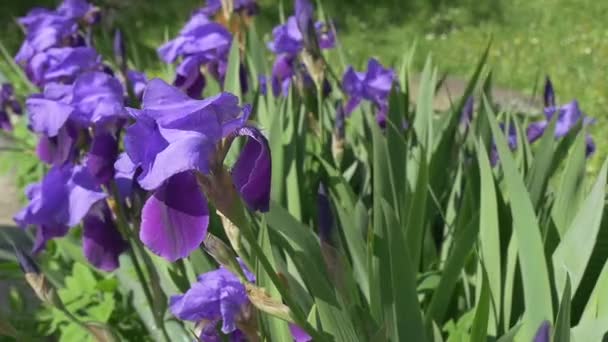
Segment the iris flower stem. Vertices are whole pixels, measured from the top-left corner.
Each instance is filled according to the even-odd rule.
[[[249,221],[245,212],[246,211],[241,202],[238,209],[233,211],[230,220],[234,222],[236,226],[240,228],[245,238],[249,243],[254,255],[261,263],[264,269],[279,292],[284,301],[291,310],[293,314],[294,321],[308,333],[312,337],[314,341],[324,341],[326,340],[307,320],[305,315],[292,297],[288,290],[274,270],[270,262],[259,245]]]
[[[128,250],[129,255],[131,259],[138,279],[143,289],[147,301],[153,316],[155,323],[161,330],[164,338],[167,341],[171,341],[165,326],[163,318],[159,316],[154,304],[154,300],[152,295],[152,291],[148,286],[149,283],[144,274],[143,269],[138,259],[135,249],[137,248],[139,253],[145,253],[145,251],[141,250],[130,229],[126,216],[125,207],[118,194],[118,189],[115,183],[111,183],[110,192],[116,204],[116,213],[118,228],[123,236],[129,241],[130,247]]]

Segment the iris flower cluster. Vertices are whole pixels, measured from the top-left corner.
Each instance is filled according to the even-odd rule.
[[[221,178],[222,185],[235,190],[228,202],[238,200],[239,195],[251,210],[268,210],[270,179],[270,155],[267,141],[259,130],[248,122],[250,106],[240,106],[237,97],[226,92],[206,99],[193,99],[176,87],[156,78],[144,85],[145,78],[124,78],[136,93],[143,91],[140,108],[127,107],[128,96],[125,87],[90,45],[63,45],[67,41],[77,41],[77,19],[86,18],[93,7],[77,1],[66,1],[55,11],[35,8],[20,22],[30,25],[24,46],[36,45],[32,43],[46,38],[50,33],[35,25],[39,21],[61,22],[70,30],[58,32],[56,26],[49,27],[54,36],[63,37],[53,42],[62,45],[38,51],[32,58],[45,58],[40,77],[31,79],[42,87],[41,93],[32,95],[26,100],[29,127],[39,138],[36,154],[49,165],[49,171],[39,183],[30,185],[26,191],[29,204],[14,217],[22,227],[35,226],[37,230],[34,252],[42,251],[49,240],[66,235],[70,228],[82,225],[84,254],[94,266],[109,271],[118,267],[118,257],[128,246],[125,231],[132,230],[138,233],[141,240],[151,251],[171,261],[188,256],[205,239],[209,218],[209,211],[204,191],[214,196]],[[205,29],[188,27],[183,30],[189,34],[168,45],[167,50],[190,51],[193,45],[211,46],[188,59],[215,57],[222,47],[209,40]],[[232,142],[240,135],[248,139],[231,171],[225,169],[223,159]],[[125,60],[123,38],[118,33],[115,45],[116,55]],[[70,57],[58,63],[48,49],[61,49]],[[119,227],[118,215],[126,216],[127,226]],[[217,199],[216,208],[221,209],[230,206]],[[118,63],[121,74],[127,72],[126,63]],[[32,65],[31,61],[22,65],[27,72]],[[4,102],[11,106],[10,96]]]
[[[285,23],[274,28],[272,32],[273,40],[268,43],[268,47],[276,56],[272,71],[271,86],[274,96],[287,95],[296,75],[300,75],[304,86],[311,86],[313,81],[302,60],[302,54],[305,50],[310,54],[316,55],[320,53],[320,49],[330,49],[335,47],[335,33],[328,23],[320,21],[314,22],[314,11],[311,3],[306,0],[295,0],[295,15],[289,17]],[[329,92],[327,81],[324,85],[324,92]],[[263,93],[267,82],[263,78],[262,85]]]
[[[246,16],[254,15],[259,9],[255,0],[211,1],[194,13],[177,36],[157,49],[160,58],[167,63],[178,63],[172,85],[160,79],[147,80],[145,75],[128,67],[123,35],[117,30],[114,41],[114,71],[95,49],[89,30],[102,13],[84,0],[65,0],[56,10],[36,8],[19,20],[27,35],[15,59],[30,81],[41,90],[26,99],[28,128],[39,137],[35,153],[49,167],[42,180],[25,188],[28,204],[13,218],[22,227],[37,227],[33,252],[41,252],[50,240],[67,235],[71,228],[82,226],[83,253],[90,263],[101,270],[111,271],[119,267],[119,255],[140,243],[153,253],[171,262],[187,257],[206,241],[211,215],[210,206],[228,219],[243,204],[251,211],[265,212],[270,208],[271,155],[267,139],[249,119],[252,106],[240,104],[238,96],[224,92],[206,98],[202,96],[207,77],[211,76],[223,85],[233,36],[229,23],[214,20],[220,11]],[[177,318],[199,323],[201,341],[219,341],[218,329],[235,341],[246,340],[248,322],[256,320],[250,289],[257,279],[241,261],[241,277],[225,266],[201,275],[185,294],[171,297],[168,307]],[[273,29],[269,49],[277,55],[272,70],[271,88],[274,96],[287,95],[294,81],[321,86],[319,74],[324,72],[321,50],[335,47],[335,35],[329,24],[314,20],[314,7],[306,0],[295,0],[295,14]],[[365,100],[375,107],[377,123],[383,128],[386,124],[389,94],[396,80],[395,72],[371,58],[364,73],[349,67],[343,76],[340,86],[349,99],[338,108],[337,131],[343,140],[345,119]],[[552,118],[557,115],[556,138],[563,137],[577,125],[593,123],[580,110],[576,101],[556,107],[551,82],[546,80],[544,120],[529,124],[526,138],[532,143],[543,134]],[[9,85],[3,85],[0,94],[0,128],[11,129],[7,112],[20,113],[21,109]],[[321,241],[330,242],[332,221],[326,191],[320,187]],[[232,167],[226,168],[224,161],[234,141],[239,138],[245,140]],[[465,105],[461,121],[466,127],[473,118],[473,101],[471,97]],[[505,125],[511,150],[518,146],[515,125]],[[307,341],[312,338],[297,326],[290,325],[295,341]],[[246,90],[247,80],[245,67],[241,64],[241,89]],[[592,153],[595,146],[588,136],[587,154]]]

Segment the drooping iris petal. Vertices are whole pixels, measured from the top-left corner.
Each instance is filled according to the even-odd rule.
[[[312,4],[307,0],[295,0],[295,16],[298,28],[301,33],[304,44],[307,49],[312,51],[316,51],[317,45],[316,33],[313,22],[313,16],[314,10]]]
[[[87,155],[86,164],[89,171],[99,184],[105,184],[114,177],[114,166],[118,153],[118,141],[110,132],[103,132],[96,135],[93,139],[90,151]]]
[[[140,235],[141,241],[152,251],[168,260],[173,261],[187,256],[200,245],[206,235],[209,219],[209,215],[206,201],[197,183],[195,176],[189,171],[172,176],[159,188],[153,194],[146,202],[142,211],[142,221]]]
[[[232,175],[233,181],[242,198],[251,210],[257,210],[263,212],[268,211],[270,198],[271,164],[270,150],[266,138],[262,135],[260,131],[252,127],[244,127],[234,132],[238,135],[248,137],[247,141],[236,162],[232,170]]]
[[[101,270],[107,271],[111,271],[119,267],[119,255],[126,250],[128,246],[126,242],[119,233],[112,218],[111,213],[106,203],[100,202],[83,218],[83,251],[85,256],[90,263]]]
[[[197,282],[183,295],[172,296],[170,300],[170,309],[173,314],[180,319],[198,322],[204,320],[215,322],[222,319],[222,332],[228,334],[236,330],[236,322],[240,314],[250,304],[245,287],[236,276],[226,269],[222,267],[216,270],[208,272],[199,276]]]

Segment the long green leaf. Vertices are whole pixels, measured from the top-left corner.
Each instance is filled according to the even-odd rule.
[[[496,196],[496,190],[493,176],[487,152],[481,140],[477,146],[477,154],[479,165],[481,179],[480,196],[480,210],[479,243],[481,257],[481,261],[487,274],[487,281],[493,309],[490,315],[493,326],[490,326],[490,332],[496,333],[496,325],[499,321],[501,317],[495,317],[501,313],[502,287],[502,268],[498,212]]]
[[[553,335],[553,342],[570,342],[570,322],[571,300],[571,287],[570,280],[567,276],[560,305]]]
[[[524,316],[525,321],[522,330],[524,340],[530,339],[539,325],[544,321],[552,318],[553,312],[548,272],[544,254],[544,250],[539,225],[529,196],[522,178],[517,169],[504,135],[498,124],[489,104],[484,100],[487,116],[490,122],[491,129],[494,137],[507,187],[513,219],[513,228],[517,242],[519,259],[522,271],[522,276],[526,309]]]
[[[242,93],[240,81],[240,65],[241,65],[239,44],[238,37],[234,37],[231,46],[229,53],[228,60],[228,64],[225,77],[223,90],[238,96],[241,100]]]
[[[592,189],[580,208],[555,251],[552,258],[554,267],[556,291],[562,290],[567,279],[571,279],[573,292],[575,293],[582,278],[592,253],[600,226],[603,214],[608,164],[608,159],[604,164]]]
[[[405,243],[403,234],[392,209],[386,200],[382,204],[386,222],[389,242],[390,268],[390,279],[382,279],[382,281],[391,281],[391,285],[393,301],[393,319],[395,331],[394,336],[394,341],[400,341],[409,340],[422,342],[426,341],[425,329],[421,315],[416,289],[416,276],[417,272],[411,263],[410,257],[407,251],[404,247]]]
[[[478,304],[475,313],[475,315],[471,330],[470,342],[486,342],[488,333],[488,323],[490,319],[490,291],[488,281],[484,274],[482,278],[481,292]]]

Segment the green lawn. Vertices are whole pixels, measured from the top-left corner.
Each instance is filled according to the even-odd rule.
[[[495,84],[531,93],[536,81],[548,73],[554,80],[558,101],[565,102],[577,97],[586,113],[599,119],[593,132],[599,146],[599,155],[604,156],[608,146],[608,137],[600,134],[606,128],[608,115],[604,110],[608,101],[605,77],[608,71],[608,29],[604,23],[608,15],[608,2],[592,0],[471,0],[449,1],[452,5],[448,6],[441,0],[380,0],[374,1],[352,0],[322,0],[326,14],[335,19],[340,40],[350,61],[361,68],[369,56],[376,56],[387,64],[400,57],[405,49],[417,41],[416,67],[420,68],[427,55],[431,55],[442,72],[464,76],[469,74],[489,39],[493,39],[490,54],[490,64],[493,69]],[[160,68],[153,49],[168,36],[175,34],[193,9],[204,1],[183,0],[171,2],[156,0],[147,1],[141,0],[125,2],[114,0],[106,0],[104,5],[116,8],[112,15],[114,21],[126,31],[131,44],[137,47],[137,60],[149,68]],[[23,13],[34,3],[50,4],[54,1],[29,1],[0,4],[0,21],[3,32],[14,32],[14,22],[9,18]],[[262,13],[257,20],[257,28],[268,40],[270,29],[279,19],[279,0],[262,0]],[[2,38],[9,49],[15,51],[21,38],[13,34]],[[291,11],[291,1],[283,1],[286,11]],[[110,42],[108,36],[106,40],[106,53]]]

